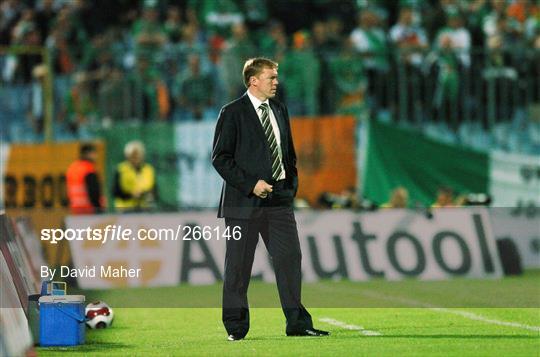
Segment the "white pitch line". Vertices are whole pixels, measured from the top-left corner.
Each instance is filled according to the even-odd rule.
[[[454,314],[473,320],[496,325],[518,328],[536,332],[540,332],[540,326],[534,326],[511,321],[504,321],[488,318],[478,314],[461,310],[438,307],[434,305],[410,299],[398,297],[391,297],[371,291],[364,291],[363,294],[369,297],[386,300],[398,302],[411,306],[426,308],[434,311]]]
[[[536,332],[540,332],[540,326],[533,326],[510,321],[504,321],[488,318],[478,314],[466,311],[443,308],[432,307],[431,310],[455,314],[469,319],[502,326],[512,327],[519,328]]]
[[[364,327],[352,324],[349,324],[332,318],[326,317],[322,318],[320,318],[319,321],[327,323],[336,326],[349,330],[353,330],[358,331],[364,335],[369,336],[379,336],[383,335],[379,332],[370,330],[366,330]]]

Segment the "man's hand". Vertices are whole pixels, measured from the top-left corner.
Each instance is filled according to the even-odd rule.
[[[253,190],[253,194],[261,198],[266,198],[268,195],[268,193],[272,192],[272,188],[273,186],[268,184],[267,182],[263,180],[259,180],[255,186]]]

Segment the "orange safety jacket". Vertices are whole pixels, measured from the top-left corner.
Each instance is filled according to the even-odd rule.
[[[96,173],[95,163],[87,160],[77,160],[70,165],[67,171],[66,175],[67,195],[69,200],[70,210],[72,214],[91,214],[96,212],[96,209],[90,200],[86,185],[85,177],[89,174]]]

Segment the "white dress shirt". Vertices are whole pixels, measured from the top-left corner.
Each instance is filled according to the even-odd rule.
[[[281,173],[277,180],[285,179],[285,169],[283,164],[281,143],[281,139],[279,127],[277,121],[269,103],[269,98],[264,101],[259,100],[259,99],[251,94],[248,89],[247,94],[250,100],[256,111],[262,126],[262,109],[259,108],[262,103],[267,103],[269,110],[269,117],[273,130],[276,140],[278,148],[278,154],[280,162],[281,168]]]

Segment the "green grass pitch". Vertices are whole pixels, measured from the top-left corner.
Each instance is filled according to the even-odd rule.
[[[523,276],[492,280],[469,280],[461,279],[434,282],[402,281],[398,282],[376,281],[358,283],[330,281],[303,285],[304,302],[311,312],[316,327],[331,331],[330,337],[286,337],[284,331],[284,318],[279,306],[275,285],[254,281],[250,287],[251,329],[244,341],[228,342],[221,322],[220,297],[221,285],[203,286],[186,286],[152,289],[120,289],[97,291],[86,291],[87,300],[98,298],[108,302],[115,310],[115,319],[112,327],[104,330],[87,330],[85,345],[73,347],[38,348],[38,356],[95,355],[111,356],[240,355],[255,355],[334,356],[344,355],[391,356],[401,355],[408,356],[540,356],[540,272],[534,271]]]

